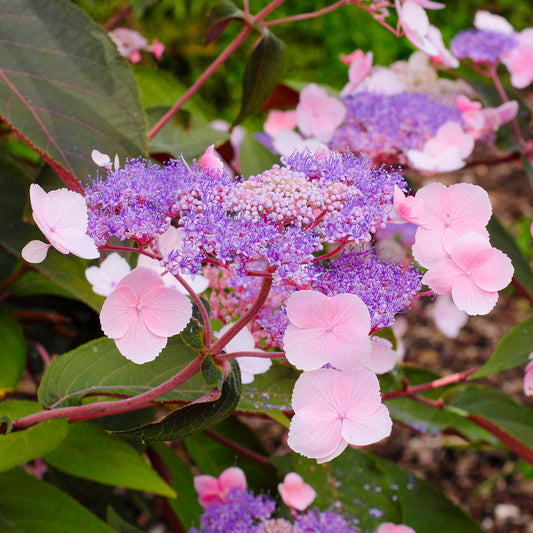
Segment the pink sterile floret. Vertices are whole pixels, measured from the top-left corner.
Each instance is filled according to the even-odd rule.
[[[99,252],[92,238],[86,234],[88,222],[87,206],[82,195],[67,189],[54,190],[47,193],[37,184],[31,184],[30,189],[30,199],[34,221],[53,247],[63,254],[71,253],[81,258],[92,259],[99,257]],[[27,244],[22,251],[22,256],[27,262],[38,263],[43,261],[46,256],[49,245],[36,240]]]
[[[303,478],[298,474],[294,472],[290,472],[285,477],[282,484],[281,482],[278,486],[278,490],[284,503],[288,506],[299,511],[303,511],[312,503],[316,496],[315,490],[308,484],[304,482]]]
[[[424,10],[417,2],[410,0],[401,5],[399,0],[395,0],[396,9],[398,14],[399,22],[407,38],[419,49],[431,56],[437,56],[439,53],[436,47],[428,38],[428,33],[430,26],[427,15]]]
[[[218,479],[209,475],[200,475],[194,477],[194,487],[199,496],[198,501],[204,508],[208,508],[218,503],[225,501],[230,491],[234,489],[246,490],[247,486],[246,478],[244,473],[239,467],[230,467],[222,472]]]
[[[513,267],[509,258],[499,250],[492,247],[487,238],[477,233],[470,232],[457,238],[450,251],[450,256],[431,267],[424,276],[422,281],[430,287],[436,294],[451,294],[455,305],[460,309],[471,315],[486,314],[494,307],[498,298],[498,292],[509,284],[513,275]]]
[[[142,364],[154,360],[167,343],[167,338],[181,332],[192,317],[192,304],[186,296],[175,289],[166,287],[158,274],[149,268],[138,267],[123,278],[105,301],[100,314],[100,321],[104,334],[113,339],[120,353],[128,359],[138,364]]]
[[[237,357],[236,359],[239,365],[241,373],[241,382],[244,384],[252,383],[256,374],[261,374],[269,370],[272,364],[271,359],[262,357]],[[255,347],[255,340],[249,329],[245,327],[237,333],[237,335],[227,343],[223,350],[225,353],[244,352],[253,352],[264,353],[262,350]],[[222,337],[235,324],[229,323],[224,326],[215,336],[218,338]]]
[[[415,530],[408,526],[404,525],[398,525],[390,522],[386,522],[381,524],[375,533],[416,533]]]
[[[407,154],[410,164],[418,170],[431,173],[446,172],[457,170],[463,167],[465,163],[464,161],[472,152],[474,145],[474,140],[472,136],[464,132],[460,124],[453,121],[448,121],[437,129],[435,136],[426,141],[422,151],[418,150],[408,150]]]
[[[457,338],[461,329],[468,322],[468,314],[457,308],[449,295],[439,295],[430,309],[428,313],[432,316],[436,326],[442,334],[449,338]]]
[[[431,54],[431,60],[445,68],[456,68],[459,66],[459,62],[455,56],[445,47],[440,30],[434,26],[430,25],[427,34],[427,38],[431,44],[433,44],[437,50],[437,54]]]
[[[370,349],[370,340],[368,336],[370,328],[370,315],[367,307],[358,296],[351,294],[339,294],[329,298],[318,291],[302,290],[292,294],[287,301],[287,315],[290,322],[283,337],[283,345],[288,361],[301,370],[312,370],[320,368],[328,363],[341,370],[353,370],[363,367],[369,359]]]
[[[340,101],[335,98],[328,96],[325,89],[315,84],[310,84],[301,91],[299,103],[296,109],[296,115],[298,128],[304,135],[312,137],[322,142],[328,142],[331,138],[335,130],[344,120],[346,111],[344,106]]]
[[[111,252],[102,262],[99,266],[92,266],[85,270],[85,275],[87,279],[92,286],[92,290],[97,294],[104,296],[109,296],[119,282],[123,278],[129,273],[131,269],[127,261],[121,255],[116,252]]]
[[[373,372],[363,369],[353,372],[342,372],[332,369],[325,368],[302,373],[295,385],[292,398],[292,404],[295,414],[291,421],[288,439],[288,445],[295,451],[307,457],[317,459],[318,463],[330,461],[342,453],[348,445],[363,446],[378,442],[390,434],[392,423],[387,408],[382,404],[377,377]]]
[[[415,196],[406,196],[396,184],[394,187],[394,208],[400,217],[407,222],[419,225],[423,223],[425,211],[424,202]]]
[[[479,30],[501,33],[511,35],[514,33],[514,29],[510,23],[504,18],[498,15],[496,15],[484,10],[481,10],[476,12],[474,20],[474,26]]]
[[[533,28],[528,28],[515,35],[518,45],[502,56],[502,61],[510,72],[511,76],[511,84],[517,88],[526,88],[533,80]]]
[[[485,190],[478,186],[464,183],[454,185],[447,187],[438,183],[434,183],[421,188],[414,197],[424,202],[425,212],[423,223],[417,230],[413,250],[414,258],[423,266],[427,268],[447,257],[455,240],[461,235],[470,232],[476,232],[488,237],[486,226],[490,218],[492,210],[488,195]]]
[[[524,381],[523,386],[525,395],[533,396],[533,360],[532,360],[526,365],[525,370]],[[533,359],[533,352],[531,353],[528,359]]]
[[[344,57],[344,61],[349,61],[349,67],[348,72],[349,80],[348,84],[344,87],[341,93],[342,96],[348,95],[354,93],[368,75],[371,69],[373,60],[373,56],[372,52],[365,53],[361,50],[357,50],[348,56],[342,56],[341,59]]]
[[[370,359],[365,366],[368,369],[377,374],[383,374],[393,369],[400,358],[400,355],[393,349],[393,345],[388,339],[372,336],[371,339],[371,346]]]
[[[224,165],[223,161],[219,158],[214,149],[214,145],[210,145],[206,150],[202,156],[200,160],[201,168],[205,170],[208,169],[215,171],[220,171],[224,169]]]
[[[294,110],[285,111],[279,110],[271,110],[269,113],[264,125],[264,131],[272,137],[275,137],[280,130],[293,130],[297,126],[296,117],[296,111]]]

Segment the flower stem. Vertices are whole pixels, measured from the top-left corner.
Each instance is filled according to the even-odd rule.
[[[201,370],[202,355],[199,355],[177,374],[160,385],[144,393],[123,400],[98,402],[86,405],[59,408],[45,410],[13,421],[13,429],[18,430],[23,429],[46,420],[61,418],[82,419],[81,417],[89,418],[89,415],[107,416],[118,413],[134,410],[144,406],[148,403],[171,391],[175,388],[189,379]]]
[[[351,3],[351,0],[340,0],[322,9],[313,12],[303,13],[296,15],[270,21],[262,23],[262,26],[266,27],[276,25],[297,21],[309,19],[321,16],[339,8],[347,4]]]

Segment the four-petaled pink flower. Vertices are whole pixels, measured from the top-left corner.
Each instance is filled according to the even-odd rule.
[[[318,463],[330,461],[342,453],[348,445],[363,446],[378,442],[390,434],[392,423],[387,409],[381,402],[379,383],[375,374],[369,370],[361,369],[354,372],[341,372],[333,369],[323,368],[314,371],[302,373],[296,382],[292,398],[292,406],[295,414],[291,421],[288,440],[288,445],[295,451],[307,457],[317,459]]]
[[[487,238],[477,233],[471,232],[457,238],[450,251],[450,256],[432,266],[426,273],[421,281],[428,285],[436,294],[451,294],[456,306],[470,315],[485,314],[491,311],[498,299],[498,292],[509,284],[513,275],[513,267],[509,258],[501,251],[492,247]]]
[[[246,478],[244,473],[239,467],[230,467],[222,472],[218,479],[209,475],[200,475],[194,477],[194,487],[199,496],[198,500],[202,507],[207,508],[218,503],[225,501],[229,493],[233,489],[246,490],[247,486]]]
[[[423,202],[425,207],[424,219],[421,226],[417,229],[413,251],[414,258],[424,267],[429,268],[439,261],[448,257],[451,247],[460,235],[470,232],[476,232],[488,238],[486,227],[492,213],[492,209],[488,195],[485,190],[478,186],[464,183],[454,185],[447,187],[438,183],[434,183],[421,188],[417,193],[415,197]]]
[[[310,84],[301,91],[299,103],[296,109],[297,124],[301,133],[326,143],[330,140],[336,128],[343,122],[346,112],[344,105],[337,99],[333,97],[329,97],[325,89],[315,84]]]
[[[294,472],[290,472],[285,477],[282,484],[281,482],[278,486],[278,490],[283,501],[289,507],[303,512],[313,501],[316,497],[316,492],[309,484],[305,483],[302,477],[298,474]]]
[[[381,524],[375,533],[417,533],[410,527],[402,524],[398,525],[390,522],[386,522]]]
[[[410,0],[401,5],[399,0],[395,0],[396,9],[398,14],[399,22],[406,36],[417,48],[431,56],[436,56],[440,54],[437,48],[428,38],[428,33],[430,26],[427,15],[422,7],[415,0]]]
[[[527,28],[521,32],[514,34],[518,44],[508,52],[502,56],[502,61],[511,75],[511,84],[517,88],[526,88],[533,80],[533,28]]]
[[[104,296],[109,296],[116,286],[131,270],[131,269],[126,259],[116,252],[111,252],[102,262],[99,266],[91,266],[85,270],[85,275],[87,279],[92,286],[92,290],[97,294]]]
[[[100,314],[100,320],[103,332],[114,341],[121,354],[135,363],[141,364],[154,360],[167,343],[167,338],[181,332],[192,317],[192,304],[186,296],[175,289],[166,287],[158,274],[149,268],[138,267],[123,278],[105,301]]]
[[[370,357],[370,340],[368,336],[370,328],[370,317],[368,309],[361,299],[353,294],[340,294],[330,297],[316,291],[302,290],[292,294],[287,301],[286,310],[290,322],[283,337],[283,345],[287,360],[297,368],[303,370],[312,370],[320,368],[328,363],[341,370],[353,370],[363,367]]]
[[[296,115],[296,110],[290,110],[286,111],[278,110],[271,110],[268,115],[264,125],[264,131],[272,137],[275,137],[279,131],[284,130],[291,131],[297,126]]]
[[[71,253],[81,258],[90,259],[98,258],[100,254],[92,238],[86,233],[88,224],[87,207],[83,196],[78,193],[65,189],[54,190],[47,193],[37,184],[31,184],[30,189],[30,200],[34,219],[38,227],[50,242],[50,245],[36,240],[30,242],[22,249],[22,257],[27,261],[33,263],[40,263],[45,259],[48,249],[51,245],[63,254]]]

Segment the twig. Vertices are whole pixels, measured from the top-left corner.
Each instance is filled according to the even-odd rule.
[[[209,429],[205,429],[204,433],[214,439],[226,446],[256,461],[266,466],[271,466],[270,461],[265,457],[245,448],[229,439]]]

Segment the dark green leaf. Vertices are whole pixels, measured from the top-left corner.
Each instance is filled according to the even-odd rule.
[[[197,354],[182,343],[178,336],[168,340],[167,346],[154,361],[140,365],[133,363],[122,356],[111,339],[103,338],[90,342],[64,355],[52,362],[42,379],[38,393],[40,402],[47,406],[60,407],[78,405],[83,397],[89,394],[120,394],[131,396],[143,393],[166,381],[183,369]],[[163,396],[161,400],[172,400],[193,401],[209,391],[210,387],[198,376],[188,381],[173,391]]]
[[[129,67],[105,32],[80,9],[67,0],[0,0],[3,33],[0,48],[0,114],[51,165],[70,188],[82,192],[78,181],[87,182],[89,174],[96,175],[96,168],[91,159],[91,151],[95,148],[112,156],[117,152],[122,159],[146,153],[147,140],[145,118],[139,101],[138,90]]]
[[[521,158],[522,165],[525,173],[526,173],[530,185],[533,189],[533,166],[532,164],[527,157],[523,156]]]
[[[43,236],[36,226],[27,225],[22,222],[24,210],[27,203],[31,178],[25,170],[4,153],[0,151],[0,188],[3,192],[0,196],[0,244],[13,254],[19,257],[22,249],[30,240],[37,239],[42,240]],[[85,278],[85,270],[88,265],[87,261],[71,255],[64,255],[51,248],[45,261],[35,266],[41,273],[60,287],[74,298],[79,299],[96,310],[100,309],[104,299],[93,292],[90,285]]]
[[[196,318],[192,318],[180,334],[181,338],[186,345],[195,350],[201,351],[204,347],[204,331],[199,322]]]
[[[205,38],[205,45],[209,44],[218,38],[224,31],[230,22],[237,19],[244,20],[244,13],[236,7],[234,3],[228,0],[225,0],[214,7],[210,12],[207,23],[209,28]]]
[[[113,533],[113,529],[84,508],[81,504],[57,488],[35,478],[28,474],[21,468],[16,468],[0,475],[0,528],[3,533],[71,533]]]
[[[184,125],[179,116],[175,115],[161,130],[151,141],[150,148],[150,153],[167,153],[177,158],[183,155],[188,162],[202,155],[210,144],[219,145],[229,137],[229,133],[216,130],[212,128],[209,124],[201,122],[196,115],[191,118],[188,124]],[[159,107],[148,110],[148,118],[150,125],[154,125],[163,115],[168,109]]]
[[[279,156],[273,153],[255,139],[249,132],[246,131],[239,149],[239,167],[240,173],[244,176],[255,176],[270,168],[275,164],[279,164],[280,160]]]
[[[18,322],[9,311],[0,308],[0,339],[2,339],[2,351],[0,357],[0,398],[7,392],[13,391],[17,386],[19,382],[26,365],[27,346],[22,328]]]
[[[514,275],[526,292],[533,298],[533,271],[527,261],[514,241],[514,239],[501,224],[495,216],[492,216],[487,227],[492,245],[508,255],[512,262],[515,271]]]
[[[225,379],[223,370],[218,366],[215,363],[211,355],[207,355],[204,359],[202,363],[202,374],[204,379],[206,383],[215,387],[222,391],[223,384]]]
[[[150,445],[165,464],[169,472],[172,481],[171,485],[177,494],[177,499],[169,499],[168,502],[184,527],[188,531],[196,521],[196,524],[203,510],[198,501],[198,495],[194,489],[193,484],[193,475],[190,465],[181,458],[175,450],[160,442],[152,442]]]
[[[238,411],[255,412],[286,411],[291,409],[291,398],[294,385],[300,373],[293,366],[276,361],[273,361],[272,367],[266,373],[255,376],[253,383],[243,385],[241,399],[238,406]]]
[[[5,435],[0,435],[0,471],[4,471],[22,463],[40,456],[56,448],[66,436],[68,429],[68,424],[65,418],[45,421],[39,424],[23,430],[9,433]],[[43,409],[35,402],[19,400],[6,400],[0,404],[0,416],[15,420],[38,412]],[[0,525],[1,523],[1,512],[0,514]]]
[[[113,433],[120,437],[130,439],[141,439],[145,441],[166,441],[179,439],[198,431],[201,431],[218,423],[227,417],[236,407],[240,397],[241,381],[238,363],[232,359],[231,364],[232,370],[223,385],[220,398],[213,402],[193,403],[173,412],[159,422],[146,425],[135,429]]]
[[[112,506],[108,506],[107,511],[106,518],[108,523],[113,529],[117,533],[142,533],[142,531],[127,522],[114,510]]]
[[[467,385],[454,388],[445,398],[446,405],[452,406],[467,415],[481,415],[526,445],[533,448],[533,430],[531,409],[517,403],[503,392],[487,386],[475,385]]]
[[[234,125],[238,124],[251,114],[257,110],[266,99],[276,84],[282,69],[285,50],[285,44],[267,30],[263,36],[259,39],[247,62],[243,77],[243,93],[240,112],[234,122]]]
[[[58,447],[42,457],[49,463],[59,470],[75,476],[105,484],[150,492],[168,497],[176,497],[174,491],[165,483],[140,454],[127,443],[109,436],[105,431],[96,425],[86,422],[77,422],[70,425],[67,436]]]
[[[364,531],[375,531],[380,523],[384,522],[403,523],[402,506],[397,489],[387,471],[370,453],[355,453],[349,447],[342,455],[329,463],[318,465],[315,461],[293,454],[293,469],[302,476],[304,480],[317,490],[317,497],[313,504],[324,510],[339,501],[342,505],[341,509],[357,519],[359,527]]]
[[[472,379],[480,378],[507,370],[527,363],[530,354],[533,350],[533,317],[531,317],[510,330],[502,339],[489,359],[481,369],[470,378]]]

